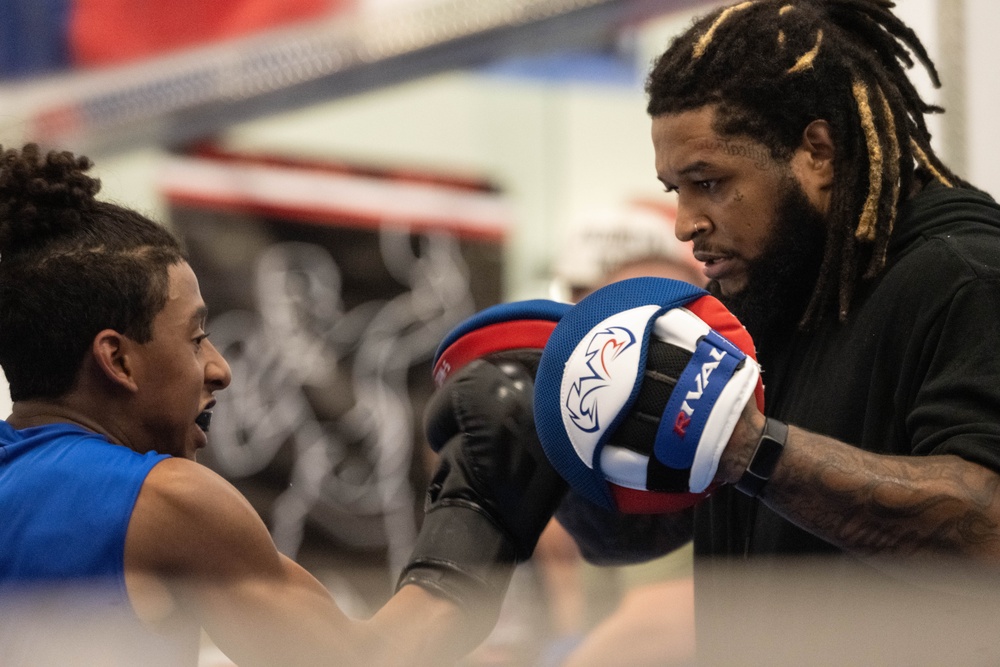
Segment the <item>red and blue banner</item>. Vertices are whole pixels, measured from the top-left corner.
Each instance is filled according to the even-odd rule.
[[[0,78],[15,78],[32,76],[68,69],[111,65],[154,56],[215,41],[244,36],[281,25],[323,17],[343,9],[352,0],[171,0],[167,2],[151,2],[147,0],[0,0]]]

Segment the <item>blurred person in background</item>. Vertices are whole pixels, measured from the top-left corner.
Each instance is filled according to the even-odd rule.
[[[675,235],[676,210],[672,203],[637,198],[620,205],[590,213],[570,225],[553,263],[551,287],[551,297],[556,300],[575,303],[596,289],[612,282],[628,278],[647,275],[671,278],[702,286],[707,283],[702,266],[694,257],[690,246],[679,241]]]
[[[207,442],[212,408],[231,380],[230,367],[208,339],[206,303],[179,241],[158,224],[130,209],[96,198],[101,183],[88,175],[89,158],[29,146],[0,151],[0,363],[9,383],[14,408],[0,429],[0,662],[5,665],[196,665],[202,631],[232,660],[242,666],[443,664],[472,649],[492,628],[515,565],[527,558],[566,488],[544,460],[531,421],[507,416],[529,414],[533,374],[516,362],[477,364],[477,371],[440,388],[435,417],[454,426],[437,445],[441,462],[427,497],[422,528],[410,561],[402,570],[396,595],[368,621],[349,620],[316,578],[277,550],[261,518],[233,486],[194,459]],[[496,501],[499,492],[525,500],[516,507]],[[461,398],[463,414],[450,412]],[[468,418],[483,428],[464,428]]]

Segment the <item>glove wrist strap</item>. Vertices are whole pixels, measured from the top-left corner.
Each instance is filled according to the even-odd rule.
[[[459,605],[464,611],[491,628],[499,616],[500,607],[517,563],[515,546],[505,531],[473,504],[460,501],[445,501],[429,510],[426,515],[410,560],[403,569],[397,584],[397,591],[407,584],[416,584]]]

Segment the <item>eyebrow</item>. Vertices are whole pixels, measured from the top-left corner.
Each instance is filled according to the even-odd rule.
[[[206,320],[208,312],[207,306],[204,305],[197,308],[192,315],[190,319],[191,322],[200,324]]]
[[[711,164],[703,160],[699,160],[678,171],[678,176],[686,176],[693,172],[700,171],[712,167]]]
[[[714,167],[711,163],[703,160],[699,160],[688,165],[677,172],[677,177],[684,177],[688,176],[692,173]],[[669,186],[674,184],[657,174],[657,179]]]

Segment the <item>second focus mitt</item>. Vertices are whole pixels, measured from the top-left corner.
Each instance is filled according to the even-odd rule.
[[[719,460],[747,401],[753,396],[763,411],[763,388],[752,339],[740,322],[716,299],[695,285],[664,278],[634,278],[605,286],[586,297],[561,318],[544,349],[536,379],[534,403],[536,425],[543,448],[555,468],[577,493],[600,506],[626,513],[668,513],[691,507],[712,492]]]

